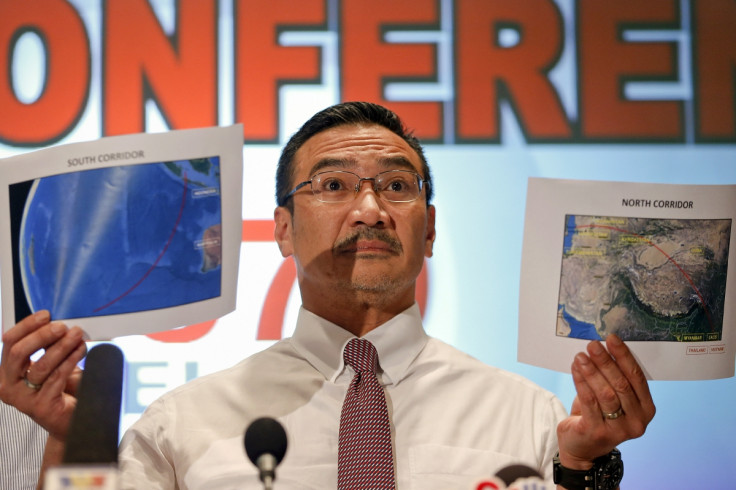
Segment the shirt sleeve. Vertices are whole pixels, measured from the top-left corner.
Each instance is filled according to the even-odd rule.
[[[12,406],[0,401],[0,464],[0,489],[29,490],[35,489],[38,478],[47,437],[47,433],[28,416],[20,412]]]
[[[179,488],[176,479],[176,473],[173,458],[169,449],[172,443],[170,436],[172,429],[175,425],[175,411],[167,410],[166,399],[159,399],[148,407],[141,417],[125,434],[120,444],[119,457],[119,490],[134,490],[144,488],[151,490],[173,490]]]
[[[554,487],[552,483],[553,479],[553,459],[558,451],[557,428],[558,424],[569,415],[561,402],[556,396],[551,395],[549,402],[549,409],[545,411],[547,419],[544,424],[549,428],[545,443],[544,454],[541,464],[540,472],[543,474],[544,480]]]

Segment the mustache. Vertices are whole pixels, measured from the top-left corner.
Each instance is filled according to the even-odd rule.
[[[400,241],[384,230],[373,228],[364,227],[358,229],[346,236],[338,240],[333,246],[333,254],[339,254],[351,248],[360,240],[378,240],[387,244],[392,252],[399,254],[403,252],[403,247]]]

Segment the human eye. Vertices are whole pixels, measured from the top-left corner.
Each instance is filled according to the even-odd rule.
[[[413,198],[414,190],[416,186],[416,179],[415,175],[409,172],[400,172],[394,172],[384,175],[380,187],[382,192],[387,198],[392,199],[401,200]]]
[[[347,186],[343,178],[335,176],[327,176],[320,178],[319,187],[320,192],[326,192],[331,193],[343,191],[347,189]]]
[[[387,187],[390,191],[395,192],[404,192],[409,186],[408,182],[403,178],[395,178],[391,181],[390,181]]]
[[[354,183],[351,187],[351,174],[343,172],[326,172],[317,175],[313,179],[313,189],[318,198],[325,201],[338,201],[347,199],[354,189]]]

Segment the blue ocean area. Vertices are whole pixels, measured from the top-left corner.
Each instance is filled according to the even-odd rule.
[[[37,182],[27,201],[21,230],[20,251],[23,281],[27,299],[32,310],[49,309],[53,318],[74,318],[124,313],[170,307],[220,296],[221,271],[219,266],[221,213],[220,204],[219,157],[206,159],[111,167],[44,177]]]
[[[559,305],[559,307],[562,311],[563,317],[570,327],[571,331],[568,337],[591,340],[602,340],[595,328],[593,324],[581,321],[568,313],[563,305]]]
[[[564,236],[563,249],[563,253],[568,253],[572,247],[572,240],[575,232],[576,222],[576,215],[566,215],[566,227]]]

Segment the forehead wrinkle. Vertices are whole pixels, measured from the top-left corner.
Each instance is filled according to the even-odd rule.
[[[308,175],[312,176],[321,171],[328,168],[351,169],[355,169],[358,165],[357,159],[351,158],[340,158],[329,157],[319,160],[310,170]],[[396,156],[382,157],[377,160],[378,166],[382,169],[388,170],[399,169],[404,169],[414,171],[419,171],[408,158],[402,155]]]

